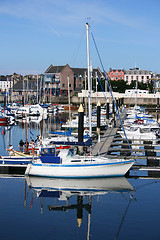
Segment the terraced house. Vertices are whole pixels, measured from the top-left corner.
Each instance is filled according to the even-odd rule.
[[[120,80],[124,80],[124,78],[125,70],[121,69],[114,69],[110,68],[108,74],[109,79],[115,81],[113,80],[117,81]]]
[[[124,80],[128,83],[126,84],[130,84],[132,82],[130,81],[134,81],[138,80],[136,81],[146,83],[150,82],[150,81],[152,77],[152,72],[148,70],[143,70],[139,68],[135,68],[127,70],[125,72]]]

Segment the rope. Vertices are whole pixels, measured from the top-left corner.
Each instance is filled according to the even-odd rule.
[[[116,111],[116,112],[120,121],[122,128],[123,131],[128,144],[129,148],[131,152],[131,155],[135,155],[133,152],[127,137],[125,131],[125,130],[122,123],[121,118],[119,114],[119,112],[116,105],[113,95],[112,90],[111,92],[111,88],[106,75],[103,65],[98,49],[93,35],[91,30],[90,25],[89,27],[93,41],[98,55],[98,57],[100,61],[100,63],[104,73],[106,81],[107,81],[107,84],[112,98]]]

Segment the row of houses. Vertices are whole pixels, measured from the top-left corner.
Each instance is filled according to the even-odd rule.
[[[139,68],[134,68],[127,70],[123,69],[112,69],[110,68],[108,75],[111,80],[116,80],[114,81],[123,80],[128,84],[129,84],[133,81],[136,81],[145,83],[149,82],[152,78],[153,77],[153,73],[151,71],[147,70],[143,70]]]
[[[87,68],[72,68],[67,64],[64,66],[56,66],[50,65],[43,74],[22,76],[22,75],[14,73],[13,75],[0,76],[0,91],[9,93],[22,95],[25,92],[36,93],[37,91],[40,95],[57,96],[67,96],[69,90],[71,95],[75,92],[81,92],[85,87],[85,82],[87,82]],[[122,69],[112,69],[110,68],[107,74],[108,77],[111,81],[116,80],[114,81],[125,80],[129,85],[132,81],[136,81],[146,83],[152,81],[154,85],[154,91],[159,93],[160,89],[160,75],[155,73],[155,74],[148,70],[143,70],[139,68],[133,68],[128,70]],[[91,77],[94,78],[98,77],[103,78],[105,77],[103,73],[98,69],[91,69]]]

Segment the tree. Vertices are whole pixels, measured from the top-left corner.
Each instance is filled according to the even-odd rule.
[[[124,93],[127,88],[126,82],[123,80],[117,80],[119,81],[112,80],[114,81],[110,81],[111,85],[112,88],[114,92],[117,92]]]

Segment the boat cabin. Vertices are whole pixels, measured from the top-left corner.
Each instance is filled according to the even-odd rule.
[[[61,159],[58,155],[60,151],[55,148],[57,147],[52,148],[54,147],[50,148],[46,147],[47,148],[41,148],[41,154],[40,158],[43,164],[44,163],[57,163],[57,164],[61,163]]]

